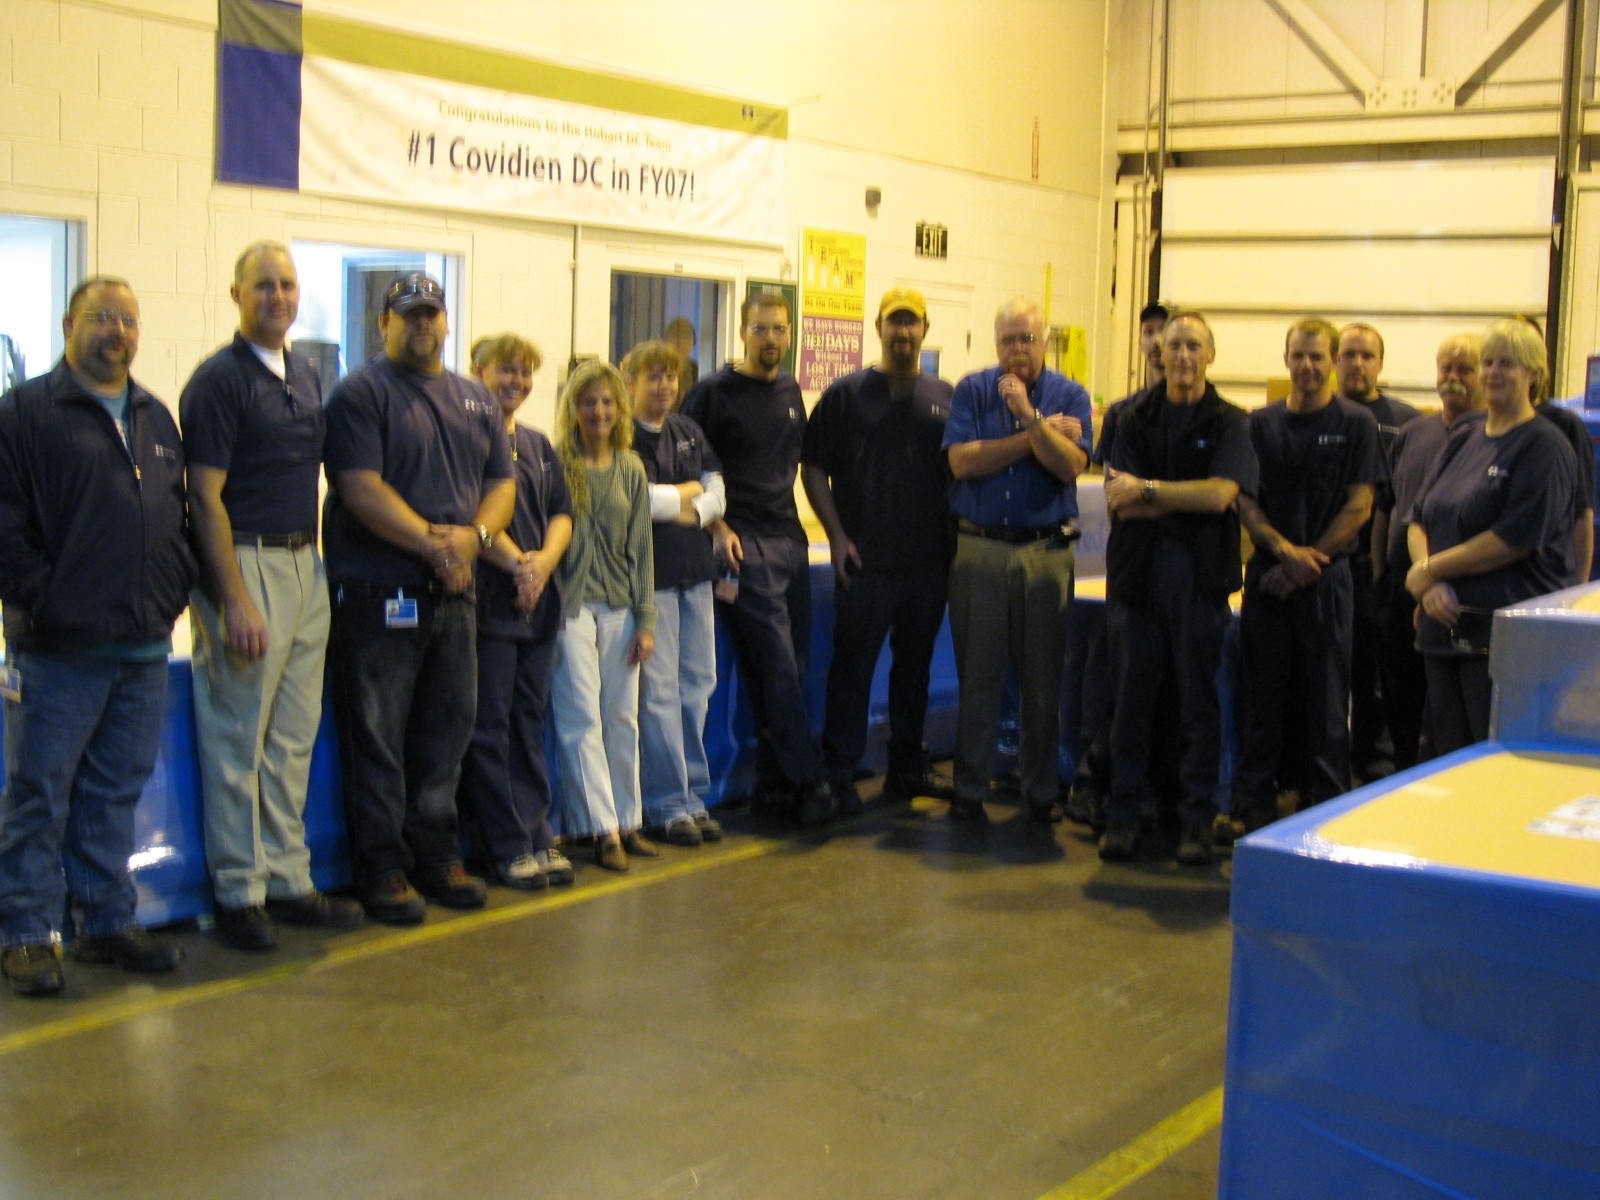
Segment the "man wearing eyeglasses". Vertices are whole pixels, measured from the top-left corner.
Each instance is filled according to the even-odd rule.
[[[325,459],[331,486],[325,510],[325,550],[333,600],[331,666],[349,837],[361,901],[372,919],[392,924],[419,924],[427,915],[423,897],[450,908],[478,908],[486,902],[485,886],[462,865],[455,798],[461,763],[474,727],[477,688],[475,604],[471,590],[474,561],[510,523],[515,497],[512,461],[498,406],[482,385],[443,367],[443,347],[448,328],[443,288],[424,272],[397,275],[387,290],[379,325],[385,351],[343,379],[329,397]]]
[[[287,348],[288,331],[297,317],[299,294],[294,262],[285,246],[264,241],[247,247],[236,262],[230,294],[240,313],[233,341],[199,365],[179,400],[188,464],[191,526],[202,569],[202,585],[193,592],[193,675],[207,856],[215,897],[215,930],[220,940],[237,949],[267,951],[277,946],[273,920],[342,930],[362,923],[359,904],[319,892],[313,885],[302,820],[312,753],[322,711],[323,669],[330,620],[327,583],[317,545],[317,506],[325,423],[319,377],[309,360]]]
[[[762,801],[810,826],[828,821],[834,813],[835,800],[811,733],[802,688],[809,655],[811,608],[807,541],[793,497],[807,415],[797,382],[780,367],[790,345],[792,320],[787,299],[780,293],[761,292],[746,299],[740,316],[744,358],[699,382],[683,401],[683,412],[701,426],[722,464],[727,497],[726,534],[717,538],[718,553],[733,577],[718,584],[717,594],[751,698],[758,735],[757,796]]]
[[[951,546],[947,497],[948,473],[941,446],[952,390],[948,383],[920,369],[920,351],[929,327],[925,299],[917,289],[896,287],[884,294],[875,326],[883,349],[878,364],[835,381],[822,395],[805,429],[802,476],[807,496],[828,534],[833,568],[835,621],[822,744],[833,790],[843,810],[861,808],[853,777],[865,749],[872,678],[884,640],[890,641],[888,768],[883,787],[884,796],[901,802],[942,791],[928,775],[923,737],[932,654],[944,613]]]
[[[59,992],[65,984],[59,954],[61,916],[71,904],[76,931],[73,958],[144,972],[172,971],[181,957],[178,946],[152,938],[135,923],[135,894],[129,872],[136,803],[155,766],[164,719],[170,634],[196,574],[185,528],[183,454],[177,427],[165,405],[129,377],[140,334],[139,305],[127,281],[98,275],[74,289],[63,322],[66,353],[50,374],[26,381],[0,399],[0,594],[9,659],[0,673],[4,701],[6,781],[0,805],[0,967],[14,992],[32,997]]]
[[[1057,802],[1060,699],[1068,615],[1073,589],[1077,475],[1087,466],[1092,439],[1090,398],[1083,386],[1044,366],[1046,324],[1038,305],[1018,298],[1001,307],[994,322],[998,365],[967,375],[955,388],[943,443],[954,479],[949,503],[956,517],[956,549],[949,582],[949,611],[960,686],[951,820],[982,821],[1008,664],[1020,681],[1019,772],[1023,800],[1032,819],[1048,824],[1060,818]]]

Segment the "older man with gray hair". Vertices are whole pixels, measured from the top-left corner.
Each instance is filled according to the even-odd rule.
[[[1073,592],[1077,476],[1087,466],[1091,440],[1091,404],[1085,388],[1045,365],[1046,323],[1038,304],[1018,298],[1000,307],[994,323],[998,364],[966,376],[955,388],[943,443],[954,478],[950,505],[957,519],[957,545],[949,583],[950,618],[960,689],[951,820],[983,821],[1007,665],[1014,669],[1021,684],[1019,769],[1022,796],[1031,816],[1047,824],[1059,819],[1057,751],[1060,734],[1059,701],[1069,608]]]
[[[1441,452],[1452,428],[1465,420],[1481,417],[1486,403],[1480,380],[1481,338],[1474,332],[1445,337],[1436,353],[1436,390],[1441,403],[1440,412],[1405,423],[1393,440],[1390,479],[1377,492],[1371,537],[1380,628],[1379,660],[1384,711],[1393,744],[1396,771],[1416,765],[1425,747],[1426,678],[1421,655],[1416,651],[1414,615],[1417,605],[1403,584],[1411,564],[1404,519],[1417,497],[1426,474]]]

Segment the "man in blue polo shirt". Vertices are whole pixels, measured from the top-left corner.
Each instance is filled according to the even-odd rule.
[[[396,276],[387,291],[379,325],[385,351],[342,380],[330,396],[325,459],[331,486],[325,512],[325,555],[333,592],[332,671],[349,836],[360,897],[370,917],[387,923],[416,924],[426,918],[422,895],[446,907],[475,908],[485,903],[485,884],[465,872],[461,859],[455,798],[461,763],[474,727],[477,689],[473,565],[509,524],[516,499],[512,462],[498,407],[481,384],[443,368],[443,343],[448,328],[442,287],[425,273]]]
[[[1046,325],[1038,305],[1018,298],[1001,307],[994,322],[999,365],[967,375],[954,390],[943,443],[954,479],[950,503],[957,520],[957,543],[949,584],[949,611],[960,689],[951,819],[983,821],[1007,665],[1015,670],[1021,684],[1019,769],[1023,799],[1033,817],[1048,822],[1056,812],[1060,690],[1074,574],[1073,519],[1078,515],[1075,480],[1088,463],[1091,438],[1091,404],[1084,387],[1045,367]]]

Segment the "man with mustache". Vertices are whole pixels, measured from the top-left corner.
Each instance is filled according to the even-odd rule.
[[[859,811],[860,801],[853,778],[865,748],[870,691],[877,660],[886,637],[891,644],[888,762],[883,795],[899,801],[941,792],[928,774],[923,738],[931,659],[944,612],[950,551],[947,468],[941,448],[952,388],[941,379],[920,370],[921,347],[929,327],[924,296],[914,288],[896,287],[884,293],[875,325],[882,346],[878,364],[835,381],[823,394],[805,429],[802,477],[811,505],[828,533],[835,580],[835,622],[822,748],[833,791],[843,810]]]
[[[954,479],[950,504],[957,518],[956,548],[949,581],[950,618],[960,689],[951,820],[983,822],[1006,672],[1011,666],[1020,681],[1019,772],[1023,800],[1031,817],[1045,825],[1061,817],[1057,803],[1061,689],[1068,614],[1073,591],[1077,475],[1087,466],[1092,437],[1090,400],[1085,388],[1044,365],[1047,331],[1042,310],[1031,301],[1016,298],[1001,307],[994,322],[998,365],[968,375],[955,387],[943,443]]]
[[[1415,601],[1406,590],[1403,583],[1411,564],[1404,516],[1410,512],[1427,473],[1447,441],[1451,428],[1460,422],[1481,419],[1486,403],[1480,380],[1480,338],[1475,334],[1458,334],[1444,339],[1436,353],[1436,390],[1441,402],[1441,412],[1407,423],[1395,437],[1390,484],[1379,489],[1372,527],[1372,556],[1381,565],[1375,581],[1380,620],[1380,657],[1384,709],[1393,745],[1395,770],[1408,768],[1420,761],[1427,743],[1426,679],[1422,656],[1416,652]]]
[[[728,579],[719,584],[719,612],[727,623],[753,706],[758,739],[757,796],[762,803],[797,816],[802,825],[822,824],[832,817],[836,803],[819,753],[812,741],[802,688],[809,652],[811,611],[808,547],[793,495],[807,416],[799,386],[781,367],[791,341],[792,317],[786,296],[776,292],[758,292],[745,299],[740,319],[745,356],[698,383],[683,401],[682,412],[701,427],[722,465],[726,492],[726,567],[737,579],[735,595],[727,598]]]
[[[342,379],[329,398],[325,457],[330,488],[325,510],[325,550],[333,600],[331,665],[349,839],[360,900],[371,918],[390,924],[418,924],[426,918],[425,897],[448,908],[481,908],[487,891],[462,865],[455,798],[461,766],[474,726],[477,690],[473,564],[510,522],[516,497],[512,461],[498,406],[480,383],[443,368],[443,346],[448,327],[443,288],[427,274],[416,272],[396,276],[386,291],[379,327],[385,351]]]
[[[98,275],[73,290],[64,319],[65,355],[49,374],[28,380],[0,398],[0,594],[9,659],[0,674],[4,702],[6,781],[0,804],[0,967],[13,990],[26,997],[54,994],[65,985],[59,954],[61,918],[70,904],[77,933],[70,949],[76,960],[143,972],[170,972],[182,957],[178,946],[153,939],[135,923],[135,891],[129,875],[136,803],[156,763],[164,720],[170,635],[196,573],[185,529],[183,455],[178,430],[165,405],[129,377],[140,336],[140,309],[128,282]]]
[[[1350,562],[1356,603],[1350,678],[1351,763],[1358,783],[1375,776],[1384,721],[1379,682],[1379,619],[1374,580],[1379,567],[1370,555],[1358,556]],[[1419,416],[1418,409],[1383,392],[1379,383],[1384,361],[1383,336],[1370,324],[1356,322],[1345,325],[1338,334],[1336,369],[1340,397],[1364,405],[1378,423],[1382,462],[1392,465],[1394,444],[1400,430]],[[1362,532],[1362,546],[1370,545],[1371,523]]]
[[[202,586],[193,592],[193,673],[207,856],[215,897],[215,930],[220,940],[237,949],[268,951],[277,945],[272,919],[342,930],[361,924],[361,907],[349,899],[324,895],[313,886],[302,820],[313,747],[320,722],[329,613],[326,577],[317,546],[317,505],[325,422],[319,378],[310,361],[287,348],[287,335],[298,314],[298,279],[287,247],[264,241],[247,247],[237,260],[230,294],[240,312],[234,341],[199,365],[179,400],[188,466],[191,529],[202,568]]]
[[[1289,327],[1283,359],[1292,379],[1287,399],[1251,412],[1248,425],[1260,467],[1260,488],[1240,493],[1238,512],[1256,548],[1247,568],[1240,630],[1239,697],[1241,754],[1234,773],[1232,816],[1250,830],[1274,820],[1278,791],[1290,788],[1314,804],[1350,789],[1350,763],[1347,715],[1353,611],[1351,560],[1366,553],[1359,534],[1371,514],[1374,488],[1386,478],[1375,420],[1365,407],[1332,395],[1334,327],[1323,319],[1306,318]]]

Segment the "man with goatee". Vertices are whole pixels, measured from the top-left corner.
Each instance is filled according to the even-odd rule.
[[[921,347],[929,326],[924,296],[916,289],[896,287],[884,294],[876,324],[882,350],[878,364],[835,381],[823,394],[806,427],[802,456],[805,491],[828,535],[834,575],[835,626],[822,746],[832,788],[842,810],[861,807],[853,779],[865,748],[872,677],[885,638],[890,644],[888,765],[882,794],[899,802],[942,791],[928,775],[923,738],[932,654],[945,608],[950,552],[947,467],[941,450],[952,386],[920,368]]]
[[[384,351],[340,382],[329,399],[325,463],[331,486],[325,512],[325,553],[333,600],[331,667],[349,838],[360,899],[373,920],[412,925],[425,919],[424,897],[449,908],[476,908],[485,904],[485,885],[463,869],[455,799],[461,766],[474,726],[477,693],[473,564],[510,522],[515,498],[512,460],[498,405],[480,383],[443,368],[443,347],[448,328],[443,291],[437,280],[419,272],[397,276],[387,290],[379,325]]]

